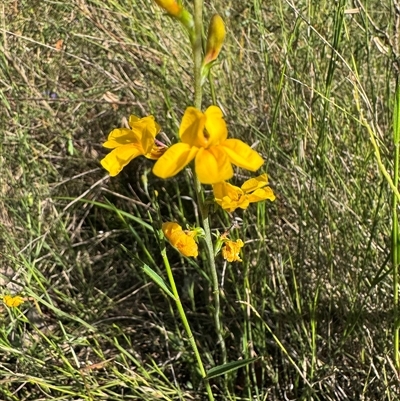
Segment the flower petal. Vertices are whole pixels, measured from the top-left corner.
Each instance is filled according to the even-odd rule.
[[[103,145],[104,147],[112,149],[121,146],[129,144],[139,144],[141,140],[141,136],[129,129],[125,128],[116,128],[109,134],[108,139]]]
[[[265,187],[267,188],[262,188],[258,189],[251,194],[246,196],[248,197],[249,202],[256,202],[268,199],[272,201],[276,200],[275,199],[275,195],[270,187]]]
[[[153,173],[157,176],[164,179],[171,177],[175,175],[185,167],[196,155],[198,148],[192,147],[186,143],[179,143],[172,146],[158,159],[153,168]]]
[[[162,224],[162,230],[164,234],[167,238],[168,239],[170,238],[171,234],[177,231],[183,231],[181,226],[177,223],[173,222],[166,222]]]
[[[218,200],[216,200],[219,205],[225,210],[230,213],[233,213],[237,208],[246,209],[249,205],[249,201],[246,195],[245,195],[238,200],[237,201],[233,200],[226,196],[222,198],[221,202],[218,202]]]
[[[201,148],[198,152],[195,161],[195,172],[200,182],[204,184],[213,184],[230,179],[233,175],[233,168],[223,148],[219,146],[214,146],[208,149]]]
[[[251,171],[255,171],[260,168],[264,161],[258,152],[254,151],[250,146],[240,140],[236,139],[226,139],[221,145],[227,153],[229,158],[232,163],[240,167]]]
[[[183,232],[176,232],[171,235],[171,239],[170,241],[173,246],[183,255],[187,257],[198,257],[198,246],[193,238],[189,235],[182,231]]]
[[[132,129],[132,130],[136,132],[137,131],[143,132],[144,131],[148,131],[148,134],[153,136],[154,137],[157,135],[161,128],[160,127],[155,121],[154,117],[152,115],[141,118],[138,117],[132,114],[129,118],[129,125]]]
[[[225,197],[229,197],[231,199],[236,201],[244,194],[242,189],[229,183],[225,182],[220,182],[213,185],[213,189],[214,195],[216,199],[221,199]]]
[[[206,120],[205,127],[209,136],[208,142],[208,146],[217,145],[226,140],[228,133],[226,123],[223,117],[222,112],[219,107],[215,106],[210,106],[205,112]]]
[[[256,190],[256,189],[261,188],[267,185],[268,183],[268,178],[266,173],[265,173],[257,177],[253,178],[252,178],[244,182],[241,188],[244,192],[249,193]]]
[[[119,146],[110,152],[106,157],[101,160],[101,164],[109,173],[112,177],[117,175],[130,161],[136,157],[144,154],[143,150],[140,145],[130,144],[127,145]]]
[[[141,142],[142,146],[146,153],[150,152],[154,145],[154,141],[155,137],[160,131],[160,127],[155,121],[153,116],[149,116],[139,119],[135,116],[131,115],[129,120],[129,124],[134,132],[140,137]]]
[[[207,140],[204,136],[204,128],[206,120],[205,116],[202,112],[197,109],[193,107],[188,107],[185,112],[179,129],[179,136],[182,142],[191,145],[189,146],[204,147],[207,145]]]

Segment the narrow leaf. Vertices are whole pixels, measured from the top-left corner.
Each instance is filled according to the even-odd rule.
[[[229,362],[223,365],[221,365],[214,367],[209,370],[208,369],[207,375],[204,379],[210,379],[227,373],[236,370],[249,364],[259,359],[260,358],[251,358],[249,359],[239,360],[237,361]]]
[[[164,281],[161,276],[160,276],[153,270],[147,265],[145,264],[143,267],[144,272],[162,289],[173,299],[175,299],[174,295],[173,294]]]
[[[395,101],[394,105],[393,122],[394,139],[394,143],[396,146],[399,144],[400,138],[400,84],[399,79],[397,79],[396,84]]]

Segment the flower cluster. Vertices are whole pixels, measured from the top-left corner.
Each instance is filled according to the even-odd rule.
[[[133,115],[129,119],[129,128],[119,128],[112,131],[103,146],[107,148],[113,149],[101,162],[102,166],[109,172],[110,176],[116,176],[130,161],[139,156],[144,156],[149,159],[157,160],[153,168],[153,173],[160,178],[166,179],[174,176],[185,168],[190,162],[194,160],[194,171],[200,183],[212,185],[216,203],[230,213],[238,208],[245,209],[252,203],[267,200],[273,201],[275,196],[272,190],[268,185],[268,178],[266,173],[248,180],[240,188],[227,182],[234,174],[232,165],[252,171],[258,170],[264,162],[261,156],[247,144],[238,139],[228,138],[228,130],[220,108],[216,106],[210,106],[204,113],[193,107],[188,107],[183,116],[179,131],[180,142],[175,144],[168,148],[157,141],[156,136],[160,131],[160,127],[155,121],[153,116],[148,116],[141,119]],[[198,251],[194,231],[185,231],[176,223],[164,223],[162,228],[165,235],[172,245],[185,256],[197,257]],[[227,242],[222,251],[224,258],[229,261],[241,260],[238,255],[239,249],[243,246],[243,242]]]

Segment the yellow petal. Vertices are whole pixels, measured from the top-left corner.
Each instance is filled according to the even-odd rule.
[[[185,167],[196,155],[198,148],[192,147],[186,143],[179,143],[172,146],[158,159],[153,168],[153,173],[157,176],[164,179],[171,177],[175,175]]]
[[[206,120],[206,116],[202,112],[197,109],[193,107],[188,107],[185,112],[179,129],[179,135],[182,142],[191,145],[189,146],[203,147],[207,146],[207,139],[204,135],[204,128]]]
[[[172,234],[171,239],[171,244],[183,255],[187,257],[197,257],[198,255],[198,246],[193,238],[182,231],[183,232]]]
[[[267,188],[262,188],[258,189],[251,194],[246,196],[248,197],[249,202],[255,202],[262,201],[268,199],[272,201],[276,200],[275,199],[275,195],[270,187],[265,187]]]
[[[148,116],[140,119],[132,114],[129,120],[129,125],[131,126],[132,130],[137,136],[140,139],[142,146],[146,153],[150,152],[154,145],[154,141],[155,137],[160,131],[160,127],[155,121],[153,116]]]
[[[101,164],[109,173],[112,177],[117,175],[131,160],[140,155],[144,155],[144,152],[140,145],[129,144],[127,145],[120,146],[111,151],[106,157],[101,160]]]
[[[227,139],[221,144],[228,155],[229,158],[232,163],[240,167],[251,171],[255,171],[260,168],[264,161],[260,155],[255,151],[251,147],[240,140],[236,139]]]
[[[148,130],[150,135],[151,134],[154,138],[160,130],[160,126],[156,123],[153,116],[148,116],[141,118],[138,117],[132,114],[129,118],[129,126],[135,131],[141,131]]]
[[[223,148],[219,146],[215,146],[208,149],[201,148],[198,152],[195,161],[195,172],[200,182],[204,184],[213,184],[230,179],[233,175],[233,169],[229,160]]]
[[[103,145],[104,147],[112,149],[120,146],[134,143],[139,144],[141,140],[141,135],[138,135],[138,133],[126,128],[119,128],[115,129],[109,134],[108,139]]]
[[[217,201],[223,209],[230,213],[234,212],[237,208],[246,209],[249,205],[249,201],[247,197],[248,196],[244,196],[237,200],[238,201],[233,200],[228,197],[223,197],[220,203]]]
[[[226,192],[226,187],[227,183],[225,182],[220,182],[213,184],[213,191],[215,199],[220,200],[225,196]]]
[[[206,120],[205,127],[207,132],[209,136],[208,142],[208,146],[217,145],[226,140],[228,133],[225,120],[224,121],[222,112],[219,107],[215,106],[210,106],[205,112]]]
[[[261,188],[267,185],[268,181],[267,174],[265,173],[259,176],[248,180],[244,182],[244,183],[241,187],[244,192],[249,193],[259,188]]]
[[[214,195],[216,199],[221,199],[225,197],[229,197],[231,199],[236,201],[244,194],[241,188],[238,187],[226,182],[220,182],[213,185],[213,189]]]
[[[162,230],[165,236],[169,239],[170,235],[175,232],[178,231],[182,231],[182,227],[177,223],[173,222],[166,222],[162,224]]]

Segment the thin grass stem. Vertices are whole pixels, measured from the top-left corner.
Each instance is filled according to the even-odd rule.
[[[394,192],[392,195],[392,253],[393,275],[393,298],[394,318],[393,337],[394,357],[395,365],[398,372],[400,368],[399,351],[399,298],[398,293],[399,287],[398,270],[399,262],[398,241],[398,215],[397,211],[398,199]],[[397,78],[396,85],[396,91],[394,109],[393,139],[395,148],[394,163],[394,174],[393,183],[397,189],[398,186],[399,176],[399,158],[400,154],[399,150],[400,134],[400,92],[399,81]]]

